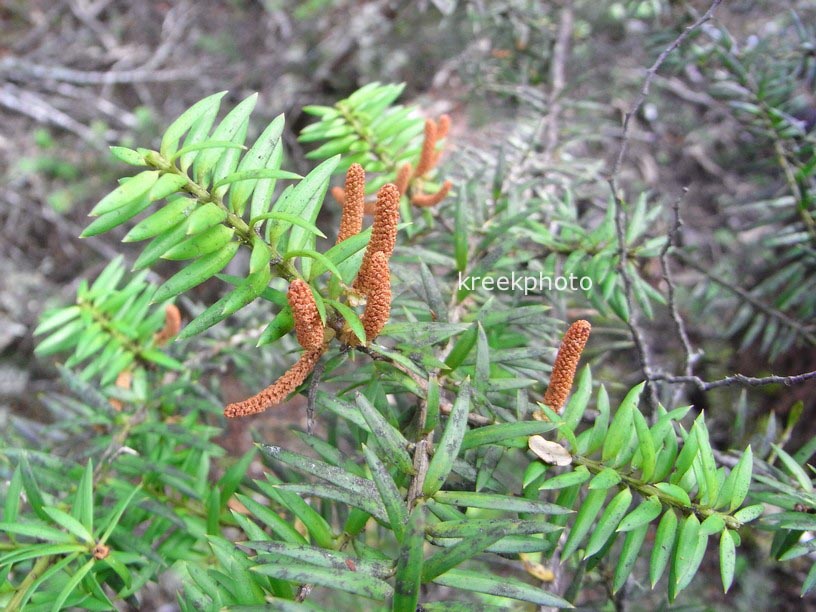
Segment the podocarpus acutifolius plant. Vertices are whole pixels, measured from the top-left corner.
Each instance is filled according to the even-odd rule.
[[[361,596],[398,610],[430,609],[453,597],[467,606],[518,601],[564,608],[579,600],[583,580],[604,564],[613,593],[625,587],[639,557],[647,557],[653,587],[668,570],[667,592],[672,601],[697,573],[711,537],[718,537],[723,585],[733,583],[738,529],[762,512],[762,505],[743,506],[751,483],[752,459],[750,448],[728,470],[717,465],[702,414],[687,428],[680,423],[690,408],[657,409],[651,425],[638,407],[643,384],[631,389],[614,412],[603,384],[594,389],[588,365],[578,374],[576,392],[567,400],[591,325],[582,319],[568,329],[549,376],[544,352],[518,333],[530,326],[557,333],[542,304],[487,301],[437,282],[452,259],[416,261],[421,245],[400,249],[400,210],[447,196],[449,183],[434,191],[429,183],[448,121],[425,122],[407,109],[391,106],[400,88],[373,84],[334,107],[311,108],[322,120],[303,132],[311,140],[328,139],[333,155],[304,177],[281,170],[283,117],[276,118],[244,153],[254,95],[216,122],[222,93],[196,103],[168,128],[158,150],[114,148],[117,158],[146,170],[128,179],[96,206],[87,237],[111,230],[159,203],[124,236],[127,241],[150,240],[133,266],[141,271],[161,258],[192,260],[156,289],[143,283],[116,290],[125,270],[107,269],[75,306],[51,312],[41,327],[47,352],[74,349],[73,364],[90,362],[78,376],[67,368],[62,373],[79,398],[54,400],[55,410],[75,409],[77,423],[102,428],[93,461],[66,463],[63,479],[76,477],[79,486],[67,494],[52,487],[53,464],[20,456],[5,492],[4,539],[0,567],[7,571],[6,609],[19,609],[29,601],[104,608],[119,599],[131,602],[143,585],[171,567],[184,579],[179,601],[183,610],[307,603],[328,588],[336,608],[349,609]],[[327,438],[295,432],[318,458],[271,445],[257,446],[268,471],[256,479],[248,472],[254,449],[214,480],[212,461],[224,452],[210,440],[222,425],[221,410],[195,368],[168,355],[185,351],[186,341],[256,302],[268,323],[258,338],[259,346],[282,340],[293,328],[301,357],[258,396],[226,406],[226,417],[240,417],[264,411],[307,385],[308,406],[331,428]],[[242,247],[250,251],[246,278],[223,277],[236,287],[189,322],[173,344],[158,349],[165,310],[148,315],[151,303],[163,303],[218,274]],[[339,237],[325,252],[317,252],[317,219],[332,173],[346,166]],[[128,356],[147,360],[128,389],[112,384]],[[458,242],[457,265],[483,266],[479,245]],[[362,230],[365,195],[374,185],[377,196],[372,227]],[[539,583],[548,568],[574,577],[566,587]],[[548,377],[551,383],[537,408],[528,399]],[[651,525],[656,525],[650,552],[643,549]],[[276,181],[296,181],[277,194]]]

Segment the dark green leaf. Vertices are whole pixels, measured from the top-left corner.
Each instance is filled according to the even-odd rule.
[[[82,476],[78,484],[72,507],[72,515],[89,533],[93,533],[94,529],[93,522],[94,503],[93,494],[93,468],[91,460],[89,458]]]
[[[315,584],[381,601],[386,599],[393,594],[393,589],[385,582],[374,577],[347,569],[326,568],[303,564],[291,563],[286,565],[277,564],[261,565],[252,568],[252,570],[261,574],[296,583]]]
[[[402,542],[406,524],[408,520],[408,513],[405,500],[400,494],[395,482],[383,464],[374,452],[363,444],[363,449],[367,463],[389,519],[391,529],[398,541]]]
[[[787,471],[796,481],[803,491],[807,493],[813,493],[813,486],[810,477],[804,469],[798,464],[794,458],[778,445],[772,443],[772,446]]]
[[[413,463],[407,450],[408,442],[399,431],[390,424],[362,393],[357,393],[355,397],[357,406],[373,436],[378,446],[384,449],[386,458],[404,473],[413,473]]]
[[[611,423],[603,446],[602,459],[605,462],[615,459],[622,450],[624,450],[633,432],[633,412],[636,410],[640,395],[644,387],[645,383],[641,383],[629,391],[620,406]]]
[[[154,237],[181,223],[196,207],[196,202],[188,198],[178,198],[167,204],[138,223],[128,232],[122,240],[124,242],[135,242]]]
[[[483,573],[459,569],[453,569],[435,578],[434,583],[458,589],[488,594],[525,601],[545,606],[560,608],[569,608],[574,607],[569,602],[554,594],[507,576],[496,577],[487,576]]]
[[[95,562],[95,559],[90,559],[76,571],[66,583],[54,600],[51,608],[52,612],[59,612],[62,608],[63,604],[73,592],[79,584],[91,570]]]
[[[461,491],[437,491],[433,497],[437,502],[450,505],[528,513],[561,514],[569,514],[573,510],[547,502],[497,494],[481,493]]]
[[[436,554],[425,562],[422,571],[422,582],[432,581],[440,575],[464,563],[482,552],[489,546],[506,535],[500,527],[493,527],[484,529],[470,537],[464,538],[457,544]]]
[[[0,532],[12,533],[17,535],[30,537],[52,542],[59,543],[71,544],[75,543],[75,538],[64,532],[49,526],[40,523],[22,522],[11,523],[5,522],[0,522]],[[49,515],[44,511],[47,518],[51,520]]]
[[[245,181],[261,179],[302,179],[303,177],[295,173],[278,169],[260,168],[259,169],[247,170],[237,172],[230,174],[219,180],[211,188],[215,189],[224,185]]]
[[[574,522],[564,546],[562,553],[562,558],[566,559],[576,552],[581,543],[589,532],[607,496],[607,489],[595,489],[589,491],[579,509]]]
[[[172,260],[181,260],[198,258],[221,249],[231,241],[235,231],[234,229],[219,224],[205,230],[197,234],[188,237],[165,252],[162,256],[163,259]]]
[[[656,444],[645,418],[639,410],[634,410],[633,417],[638,439],[638,450],[640,454],[640,460],[641,480],[644,482],[651,482],[656,468]]]
[[[270,459],[284,463],[300,470],[318,477],[347,490],[356,495],[377,499],[378,495],[377,489],[372,481],[354,475],[341,468],[281,448],[277,446],[259,445],[260,452]]]
[[[243,158],[237,169],[239,173],[259,169],[278,170],[281,158],[280,153],[282,149],[281,136],[284,125],[284,117],[281,113],[266,128]],[[231,188],[230,195],[230,208],[239,215],[243,215],[245,205],[251,194],[257,189],[260,197],[265,197],[263,192],[270,191],[274,188],[275,181],[268,179],[243,181]],[[251,216],[257,214],[252,205]]]
[[[106,232],[122,224],[143,211],[152,203],[146,193],[141,196],[117,208],[98,217],[81,233],[80,237],[85,238],[95,236]]]
[[[652,589],[655,586],[664,572],[674,548],[678,522],[677,516],[673,509],[668,509],[663,516],[657,528],[650,560],[650,578]]]
[[[742,523],[750,522],[761,516],[764,510],[763,504],[754,504],[756,505],[745,506],[733,515],[735,519]]]
[[[622,520],[617,528],[617,531],[631,531],[649,523],[660,515],[663,506],[657,496],[652,495],[640,504]]]
[[[257,101],[257,92],[247,97],[229,112],[214,131],[210,137],[212,141],[228,141],[229,145],[205,150],[197,156],[193,166],[193,172],[196,182],[204,186],[208,186],[217,163],[229,148],[238,145],[243,147],[248,121]]]
[[[142,154],[136,151],[122,146],[111,146],[109,148],[113,157],[127,164],[137,166],[143,166],[147,165]]]
[[[720,561],[720,571],[724,592],[727,593],[733,582],[736,559],[735,543],[731,535],[731,531],[726,529],[721,532],[719,549]]]
[[[251,498],[240,494],[236,494],[236,498],[246,507],[255,518],[268,527],[284,541],[295,544],[307,544],[306,539],[274,510],[263,505]]]
[[[597,489],[608,489],[618,484],[621,480],[621,478],[618,472],[611,468],[605,468],[595,476],[594,476],[588,487],[590,490]]]
[[[408,520],[407,526],[397,560],[395,579],[395,589],[392,607],[393,612],[412,612],[416,610],[419,596],[421,579],[423,575],[423,547],[425,542],[424,531],[426,511],[424,505],[418,505],[413,510]]]
[[[592,533],[586,547],[584,558],[588,558],[598,552],[615,532],[620,522],[627,512],[630,506],[632,499],[632,493],[628,487],[622,490],[614,496],[607,506]]]
[[[616,564],[613,580],[613,592],[616,593],[624,586],[633,568],[636,561],[649,527],[648,522],[628,531],[620,552],[618,560]]]
[[[576,387],[565,407],[562,413],[562,419],[571,431],[575,431],[583,416],[592,393],[592,378],[591,371],[588,365],[583,368],[578,376]]]
[[[428,498],[438,491],[444,484],[458,455],[467,427],[471,393],[469,383],[465,381],[461,386],[456,400],[452,408],[442,437],[436,447],[435,452],[429,464],[423,486],[423,494]]]
[[[521,422],[497,424],[470,430],[465,434],[462,444],[461,449],[463,451],[489,444],[495,444],[511,439],[545,433],[556,428],[555,423],[538,421],[521,421]]]
[[[581,484],[589,480],[591,475],[585,466],[580,465],[571,471],[565,472],[545,481],[539,486],[539,490],[556,490],[570,487]]]

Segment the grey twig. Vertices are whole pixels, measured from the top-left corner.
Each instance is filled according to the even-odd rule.
[[[109,120],[114,121],[127,128],[134,129],[138,127],[140,121],[133,112],[97,94],[90,88],[85,88],[66,82],[56,82],[52,88],[47,85],[43,88],[52,89],[56,93],[65,98],[74,100],[86,108],[95,107],[99,113],[105,115]]]
[[[678,244],[682,229],[683,223],[680,213],[680,205],[689,189],[684,187],[682,193],[674,202],[672,207],[673,213],[673,223],[667,234],[667,239],[660,253],[660,258],[664,281],[667,286],[668,307],[674,323],[676,332],[682,344],[684,357],[684,374],[692,377],[695,357],[683,320],[679,313],[676,302],[675,287],[668,256],[669,251]],[[675,405],[680,396],[676,396]]]
[[[28,116],[41,123],[54,125],[71,132],[75,134],[88,143],[97,148],[102,148],[103,144],[98,136],[89,128],[53,106],[38,96],[7,82],[0,89],[0,105],[12,110]]]
[[[796,375],[784,376],[773,375],[759,378],[746,376],[741,374],[737,374],[713,381],[706,381],[696,376],[675,376],[663,374],[656,374],[652,376],[652,380],[658,380],[667,382],[671,384],[694,384],[700,391],[706,391],[720,387],[733,386],[735,385],[753,387],[775,384],[781,384],[788,386],[805,383],[810,380],[816,379],[816,370]]]
[[[566,83],[565,74],[565,68],[573,26],[573,9],[568,5],[561,9],[556,41],[553,50],[553,55],[551,71],[551,89],[548,99],[548,111],[545,117],[546,122],[545,145],[543,155],[544,163],[548,164],[551,160],[553,153],[558,142],[558,122],[561,109],[561,103],[560,99]]]
[[[8,57],[0,60],[0,74],[21,78],[25,77],[46,80],[63,81],[83,85],[97,85],[126,84],[188,80],[194,80],[200,77],[195,71],[188,68],[159,70],[140,68],[128,70],[96,71],[90,71],[78,70],[59,66],[45,65],[25,61],[15,57]]]
[[[87,3],[81,0],[74,0],[70,5],[70,9],[74,16],[86,26],[97,38],[109,53],[118,47],[116,38],[112,34],[97,18],[99,11],[96,7],[88,6]]]
[[[617,269],[623,281],[625,301],[627,306],[628,316],[626,323],[630,331],[638,356],[640,368],[646,382],[646,398],[650,413],[654,413],[658,403],[657,393],[652,382],[652,376],[651,359],[648,353],[648,346],[638,326],[632,296],[632,280],[626,267],[628,257],[625,232],[628,221],[623,203],[618,194],[612,177],[609,182],[614,198],[615,208],[615,219],[616,237],[618,245],[618,260]]]
[[[641,90],[629,110],[623,117],[621,144],[617,154],[611,175],[613,181],[615,181],[625,156],[628,145],[628,132],[631,119],[638,111],[647,98],[653,81],[659,69],[671,53],[682,44],[689,35],[705,23],[712,19],[715,12],[723,0],[713,0],[709,8],[698,20],[686,27],[678,37],[662,51],[651,67],[647,70]]]

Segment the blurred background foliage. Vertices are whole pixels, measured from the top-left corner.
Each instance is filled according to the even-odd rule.
[[[121,164],[108,153],[108,145],[153,146],[168,123],[192,103],[216,91],[228,90],[225,107],[260,92],[249,141],[279,113],[286,113],[285,168],[305,176],[313,165],[297,135],[315,119],[302,112],[304,105],[332,105],[368,82],[406,83],[399,102],[419,106],[427,117],[450,113],[454,124],[442,165],[457,194],[421,220],[402,253],[419,252],[427,264],[462,270],[463,260],[497,273],[519,270],[589,274],[603,293],[548,293],[525,300],[509,295],[497,309],[545,303],[548,319],[522,329],[500,327],[491,346],[538,346],[537,367],[512,366],[543,391],[558,338],[557,322],[583,317],[593,321],[593,339],[586,352],[595,376],[618,401],[643,376],[625,319],[633,315],[621,300],[622,280],[614,271],[617,254],[607,178],[619,148],[622,118],[642,86],[645,68],[709,3],[695,1],[545,2],[518,0],[367,0],[150,2],[9,0],[0,6],[0,321],[0,425],[8,447],[26,446],[77,459],[71,478],[79,484],[96,449],[88,422],[92,391],[45,359],[35,361],[33,331],[43,310],[74,301],[81,278],[94,279],[120,251],[132,262],[138,250],[120,241],[126,229],[80,241],[88,212],[121,174]],[[756,377],[816,371],[816,262],[815,239],[816,9],[812,2],[732,0],[719,7],[716,19],[701,26],[663,65],[629,129],[629,152],[618,176],[631,223],[627,238],[637,327],[645,337],[653,371],[681,375],[690,362],[694,374],[709,381],[737,372]],[[186,373],[149,398],[138,384],[121,400],[142,402],[165,419],[155,431],[141,430],[139,420],[112,413],[100,427],[125,428],[138,444],[160,456],[184,446],[173,474],[151,473],[143,512],[162,512],[149,498],[172,486],[195,501],[185,523],[172,513],[163,518],[178,529],[162,546],[168,556],[194,533],[211,533],[206,517],[227,498],[204,497],[210,469],[222,493],[236,490],[235,472],[222,473],[221,456],[241,457],[255,479],[264,469],[250,451],[252,437],[267,444],[292,443],[291,424],[305,429],[305,403],[299,398],[248,426],[218,421],[219,406],[269,384],[269,374],[289,359],[279,348],[253,348],[268,319],[268,306],[258,303],[185,346]],[[693,384],[657,386],[659,397],[670,408],[693,402],[692,418],[705,409],[712,444],[723,452],[751,444],[761,477],[755,498],[792,512],[813,507],[807,476],[780,462],[772,444],[786,444],[800,465],[809,460],[816,398],[813,380],[803,385],[700,389]],[[808,521],[781,528],[768,522],[775,535],[752,532],[741,545],[736,584],[726,601],[721,594],[716,558],[682,596],[687,605],[747,609],[802,606],[799,592],[811,567],[811,548],[795,546]],[[687,355],[673,327],[659,255],[673,226],[676,201],[683,221],[671,260],[678,312],[685,322],[692,351]],[[156,568],[141,567],[145,582],[129,586],[147,610],[175,601],[177,574],[150,581]],[[420,312],[432,297],[415,266],[396,264],[397,291],[407,312]],[[178,298],[187,322],[222,295],[223,285],[213,280]],[[632,605],[658,609],[666,594],[631,588]],[[602,574],[584,592],[586,606],[609,600]],[[337,225],[338,210],[328,202],[317,222],[326,232]],[[196,548],[182,562],[216,558],[219,544],[211,539],[209,549]],[[332,440],[338,429],[330,414],[317,421],[317,433]],[[165,262],[147,276],[158,284],[177,268]],[[455,273],[436,280],[448,300],[456,289]],[[19,458],[2,454],[4,480]],[[176,419],[174,406],[183,392],[187,411]],[[456,227],[470,230],[467,244],[457,244]],[[177,437],[199,420],[198,436]],[[81,456],[71,434],[87,440]],[[96,397],[96,410],[109,409],[108,399]],[[471,298],[481,308],[490,298],[481,293]],[[478,372],[477,357],[461,366]],[[239,257],[228,274],[247,267]],[[769,554],[787,561],[770,565]],[[130,515],[134,529],[144,517]],[[797,481],[781,492],[779,482]]]

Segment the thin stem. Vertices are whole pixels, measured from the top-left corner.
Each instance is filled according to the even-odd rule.
[[[689,188],[684,187],[681,194],[672,205],[674,219],[672,226],[667,233],[667,239],[660,253],[660,257],[663,279],[667,286],[668,300],[668,306],[675,328],[676,333],[681,342],[684,358],[684,374],[692,377],[695,357],[683,320],[679,313],[676,301],[676,290],[668,256],[669,251],[678,245],[683,223],[680,213],[680,205]],[[674,405],[678,402],[682,389],[678,389],[674,399]]]
[[[54,558],[53,556],[44,556],[38,558],[34,565],[16,590],[14,595],[6,607],[6,612],[16,612],[21,609],[22,603],[26,598],[27,592],[40,577],[48,568],[51,564]]]
[[[203,204],[211,203],[217,206],[227,213],[226,223],[235,230],[241,244],[251,249],[253,245],[253,238],[256,234],[244,220],[229,209],[222,199],[194,181],[184,172],[174,164],[156,152],[153,152],[145,157],[145,161],[151,166],[164,173],[179,175],[187,179],[187,183],[182,189],[192,195]],[[278,275],[290,282],[299,276],[291,265],[287,263],[272,245],[266,244],[271,254],[270,263]]]

